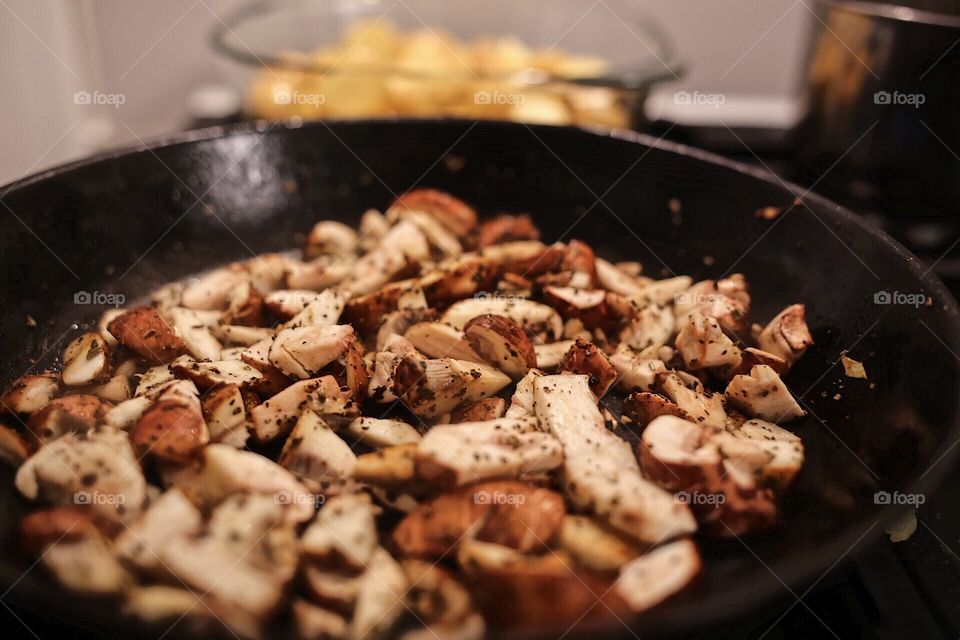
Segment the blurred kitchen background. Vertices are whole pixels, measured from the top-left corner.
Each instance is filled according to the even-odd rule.
[[[213,50],[210,35],[250,2],[239,0],[1,0],[0,5],[0,38],[5,56],[0,57],[0,75],[5,83],[0,111],[0,184],[30,171],[91,153],[107,145],[122,144],[187,127],[195,115],[231,110],[236,101],[228,89],[243,91],[242,65]],[[685,122],[724,121],[731,126],[750,124],[785,128],[794,125],[802,111],[805,87],[805,65],[815,18],[809,5],[793,0],[641,0],[585,0],[557,3],[515,0],[533,15],[564,5],[577,8],[572,17],[584,16],[579,22],[562,25],[557,50],[589,42],[616,47],[624,60],[632,57],[665,74],[669,81],[658,85],[646,106],[651,117]],[[406,23],[418,3],[316,0],[322,8],[370,4],[395,24]],[[442,14],[444,23],[470,31],[469,12],[460,11],[461,2],[435,2],[431,14]],[[724,97],[723,104],[678,104],[673,97],[679,91]],[[122,104],[76,104],[73,96],[79,92],[121,97]],[[646,25],[657,23],[675,55],[653,54],[658,44]],[[315,46],[324,44],[325,24],[318,24]]]

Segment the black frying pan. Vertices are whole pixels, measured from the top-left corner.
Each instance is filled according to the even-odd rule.
[[[77,291],[121,293],[131,300],[162,283],[263,251],[287,248],[316,221],[327,217],[351,223],[369,206],[384,207],[395,195],[417,185],[443,188],[475,204],[482,212],[531,211],[548,239],[582,238],[604,256],[642,261],[648,274],[717,277],[731,270],[743,272],[751,282],[755,320],[765,321],[789,302],[805,302],[816,343],[786,379],[811,414],[791,426],[805,441],[808,461],[798,483],[786,500],[784,527],[760,538],[704,543],[705,576],[695,588],[640,620],[638,629],[677,632],[744,615],[819,578],[846,555],[879,538],[890,512],[875,504],[875,491],[929,493],[952,464],[960,431],[960,370],[960,310],[942,285],[905,249],[839,206],[761,172],[694,150],[633,134],[600,135],[573,128],[529,127],[509,123],[421,122],[317,123],[300,127],[260,124],[179,134],[144,149],[116,152],[42,173],[19,182],[2,196],[0,299],[8,312],[0,316],[0,376],[5,382],[29,370],[54,365],[68,338],[97,320],[103,306],[74,304]],[[9,596],[75,622],[116,626],[110,609],[60,597],[38,569],[20,576],[29,563],[15,552],[10,537],[23,505],[9,487],[0,491],[0,585],[18,584]],[[845,378],[837,361],[843,350],[865,363],[870,382]],[[929,295],[932,305],[877,304],[877,292]],[[762,220],[753,213],[766,205],[790,209],[777,220]],[[679,216],[667,208],[672,197],[683,203]],[[607,633],[626,633],[616,622]]]

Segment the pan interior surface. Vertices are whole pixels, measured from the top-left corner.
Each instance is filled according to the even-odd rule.
[[[803,302],[816,343],[785,379],[809,415],[788,426],[804,440],[808,462],[785,503],[782,528],[762,537],[702,542],[706,562],[700,583],[640,622],[651,629],[675,630],[710,624],[741,613],[823,574],[840,559],[882,532],[883,492],[928,492],[951,463],[960,422],[960,322],[956,304],[939,282],[902,248],[828,201],[702,153],[641,137],[600,135],[577,129],[445,121],[321,123],[296,128],[264,124],[190,134],[144,149],[112,154],[26,179],[5,194],[0,241],[5,277],[0,280],[0,297],[11,311],[0,317],[0,377],[5,383],[28,371],[56,365],[68,339],[100,318],[108,294],[134,301],[156,287],[259,252],[290,249],[317,220],[334,219],[354,225],[367,207],[385,208],[395,196],[417,185],[447,190],[475,205],[481,213],[530,212],[548,241],[582,239],[607,259],[641,261],[646,275],[691,274],[696,280],[743,272],[751,286],[753,321],[764,323],[787,304]],[[11,543],[23,504],[14,494],[7,471],[2,498],[0,578],[9,585],[30,565]],[[49,583],[39,570],[22,577],[15,592],[28,599],[50,593]],[[868,380],[844,377],[841,353],[864,363]],[[771,220],[754,214],[767,206],[783,211]]]

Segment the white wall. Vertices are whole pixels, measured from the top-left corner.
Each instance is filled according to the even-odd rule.
[[[0,184],[37,169],[88,153],[101,145],[134,140],[179,128],[185,121],[185,94],[201,83],[222,79],[222,65],[216,61],[207,41],[211,29],[239,0],[4,0],[0,2],[0,77],[3,81],[0,111]],[[741,96],[774,98],[748,110],[751,115],[771,115],[801,92],[803,59],[812,17],[800,0],[604,0],[614,12],[627,16],[642,10],[653,15],[674,40],[688,71],[680,81],[660,89],[651,106],[656,115],[690,120],[691,116],[672,98],[677,90],[724,94],[726,121],[736,120]],[[120,107],[74,104],[74,93],[79,91],[124,96]],[[700,111],[713,118],[718,112]],[[548,12],[552,2],[541,2]]]

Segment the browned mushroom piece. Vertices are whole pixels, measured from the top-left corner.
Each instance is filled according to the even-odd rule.
[[[340,222],[329,220],[317,222],[313,227],[307,237],[307,244],[304,250],[304,259],[308,260],[327,255],[338,257],[354,252],[358,247],[359,236],[355,230],[349,226]]]
[[[350,348],[356,341],[356,336],[352,327],[348,325],[328,325],[324,326],[308,326],[281,330],[274,339],[268,353],[268,359],[272,364],[290,378],[303,379],[315,377],[332,362],[345,357]]]
[[[248,347],[240,354],[241,360],[261,373],[261,380],[255,385],[254,390],[261,395],[268,397],[275,395],[292,384],[292,380],[269,361],[269,352],[273,342],[273,337],[267,337]]]
[[[389,219],[392,211],[395,215],[405,209],[423,212],[433,217],[451,232],[460,238],[465,237],[473,231],[477,225],[477,216],[475,210],[464,202],[449,194],[433,189],[422,188],[408,192],[400,196],[391,206],[387,213]]]
[[[503,546],[476,540],[468,540],[460,545],[457,556],[458,563],[466,575],[466,581],[486,621],[496,629],[526,630],[560,627],[578,630],[582,624],[588,629],[590,624],[602,619],[617,620],[629,615],[629,610],[622,597],[615,592],[609,579],[578,567],[561,552],[538,556],[526,555]]]
[[[498,397],[491,397],[475,401],[464,405],[458,408],[451,413],[450,424],[495,420],[504,416],[507,408],[507,403],[505,399]]]
[[[224,384],[213,387],[201,399],[202,412],[210,434],[211,442],[219,442],[240,448],[244,448],[249,435],[248,428],[249,422],[241,388],[234,384]]]
[[[565,514],[563,497],[550,490],[515,481],[497,481],[478,484],[441,495],[421,505],[403,519],[393,532],[393,542],[403,556],[436,560],[456,553],[456,547],[462,540],[472,537],[523,551],[541,548],[549,542],[558,530]]]
[[[13,413],[30,414],[42,408],[58,394],[60,389],[59,375],[51,373],[42,373],[40,374],[28,374],[18,379],[7,388],[0,397],[0,409]]]
[[[578,318],[587,329],[601,329],[605,331],[613,331],[620,321],[620,317],[608,303],[608,292],[598,289],[577,288],[570,286],[548,286],[543,289],[543,299],[566,318]]]
[[[622,408],[622,417],[629,419],[623,421],[633,429],[638,431],[642,430],[657,417],[664,415],[674,416],[685,419],[690,419],[689,415],[675,403],[665,396],[651,392],[636,392],[631,394],[624,400]]]
[[[161,316],[156,309],[142,307],[127,312],[111,321],[108,326],[108,330],[121,344],[150,362],[156,364],[166,364],[188,351],[183,340]]]
[[[569,372],[588,376],[590,389],[598,399],[603,397],[616,382],[619,375],[604,353],[594,344],[578,338],[565,355],[560,365],[560,372]]]
[[[390,283],[381,289],[359,296],[352,298],[347,302],[343,312],[343,321],[351,324],[362,334],[367,335],[375,332],[387,314],[397,310],[399,301],[404,292],[412,286],[411,282]]]
[[[27,428],[31,437],[39,444],[47,443],[60,437],[67,433],[81,433],[93,428],[105,414],[107,407],[100,399],[95,396],[86,394],[76,394],[53,399],[42,409],[34,413],[27,422]]]
[[[497,270],[495,262],[488,258],[473,255],[442,264],[419,278],[417,284],[422,290],[430,306],[447,306],[457,301],[472,297],[480,292],[492,290],[496,283]]]
[[[143,414],[132,429],[130,435],[131,441],[141,457],[148,454],[161,459],[175,461],[186,461],[193,457],[197,451],[210,441],[210,435],[204,419],[200,402],[196,396],[191,397],[178,393],[168,391],[162,394],[153,406]]]
[[[749,374],[753,367],[757,365],[764,365],[768,366],[781,376],[785,375],[789,371],[789,366],[785,360],[773,354],[754,347],[747,347],[741,351],[741,359],[738,364],[723,368],[716,371],[719,378],[728,380],[737,375]]]
[[[506,242],[528,240],[539,240],[540,232],[533,222],[529,215],[525,214],[515,216],[503,214],[480,224],[478,242],[480,249]]]
[[[690,374],[683,372],[669,371],[657,374],[656,389],[676,404],[694,421],[705,426],[721,428],[727,423],[727,417],[723,402],[723,398],[720,394],[706,390],[700,380]]]
[[[805,319],[805,307],[802,303],[789,306],[783,310],[767,324],[757,337],[758,347],[784,360],[790,366],[801,357],[808,347],[814,343]]]
[[[595,286],[597,279],[595,254],[592,248],[584,242],[574,239],[567,244],[565,250],[561,268],[572,272],[572,278],[570,283],[582,288],[591,288]]]
[[[448,357],[471,362],[485,362],[483,358],[471,347],[463,332],[444,323],[438,322],[417,322],[405,330],[397,332],[408,340],[419,352],[428,357],[437,358]]]
[[[234,288],[230,293],[228,300],[228,305],[221,319],[221,323],[242,326],[259,326],[263,323],[264,307],[264,300],[262,295],[248,280]]]
[[[533,344],[523,327],[509,318],[493,314],[483,314],[468,321],[464,327],[465,338],[473,349],[477,353],[487,362],[504,372],[514,380],[518,380],[524,376],[530,368],[536,368],[537,362]]]
[[[61,541],[69,542],[79,540],[96,531],[93,515],[90,510],[83,507],[63,506],[61,507],[45,508],[26,514],[20,522],[19,547],[30,557],[38,557],[48,545]]]
[[[703,315],[698,311],[693,311],[687,318],[686,323],[682,325],[675,342],[676,349],[682,358],[687,369],[695,370],[737,366],[742,358],[740,350],[723,331],[717,319]]]

